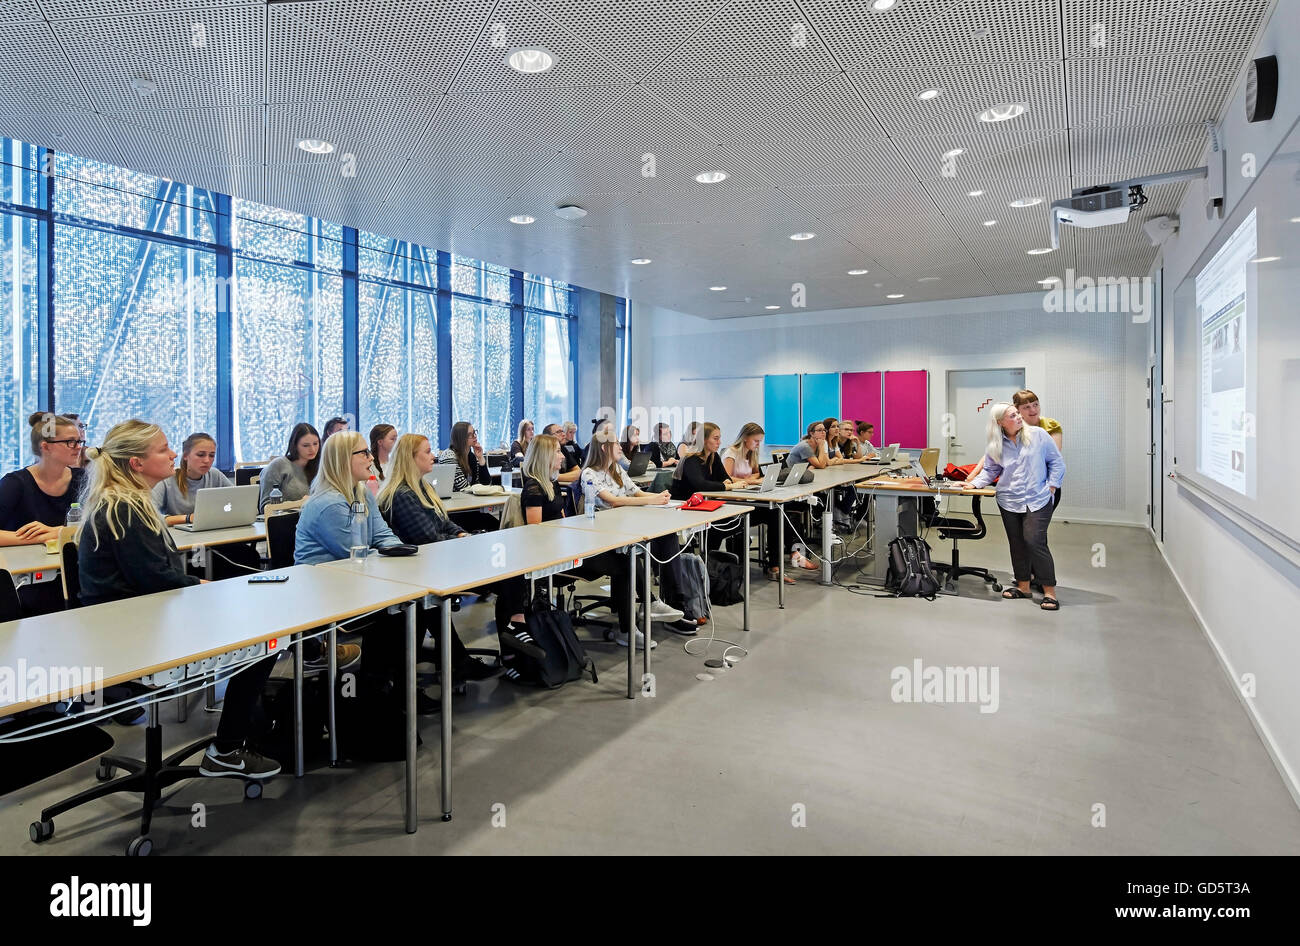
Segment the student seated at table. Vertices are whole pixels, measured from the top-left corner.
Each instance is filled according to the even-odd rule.
[[[590,456],[591,444],[597,441],[606,442],[615,441],[615,431],[613,421],[609,420],[597,420],[593,426],[592,438],[588,445],[587,452]],[[622,449],[620,443],[620,449],[618,453],[618,464],[621,470],[626,471],[630,468],[630,461]]]
[[[564,486],[575,483],[580,475],[582,467],[582,457],[575,452],[567,450],[568,444],[561,424],[548,424],[543,430],[543,434],[553,437],[556,441],[563,460],[557,482]]]
[[[648,446],[652,461],[657,468],[673,467],[679,462],[677,456],[677,448],[674,443],[670,426],[666,423],[660,422],[655,425],[655,438]]]
[[[878,451],[874,445],[874,427],[870,422],[858,421],[856,425],[856,431],[859,453],[869,459],[873,458],[877,455]]]
[[[987,447],[980,474],[962,484],[967,488],[982,488],[997,479],[996,498],[1007,535],[1016,586],[1003,592],[1003,599],[1031,598],[1030,576],[1036,576],[1043,588],[1042,610],[1057,611],[1060,606],[1056,597],[1054,563],[1046,540],[1053,511],[1052,499],[1063,481],[1065,465],[1054,439],[1044,428],[1025,424],[1014,405],[999,402],[990,409]]]
[[[451,520],[435,491],[422,477],[434,470],[436,463],[428,438],[422,435],[406,434],[398,440],[393,452],[389,476],[377,499],[377,504],[383,518],[403,544],[422,545],[445,540],[465,537],[469,534]],[[466,654],[464,645],[454,632],[452,642],[456,676],[472,679],[480,679],[492,675],[495,671]]]
[[[698,421],[694,421],[689,424],[686,432],[685,439],[678,444],[676,455],[679,463],[684,460],[687,454],[695,452],[699,449],[698,438],[699,427],[700,425]]]
[[[352,547],[365,547],[373,550],[403,544],[384,521],[375,498],[364,485],[370,475],[371,453],[360,433],[344,431],[331,436],[324,450],[319,478],[307,503],[303,506],[296,534],[294,564],[316,564],[350,558]],[[374,626],[375,632],[366,640],[367,670],[391,681],[397,680],[403,666],[403,635],[394,631],[393,624],[381,615]],[[483,665],[464,654],[457,637],[453,634],[453,676],[469,678],[490,675],[490,671],[479,673]],[[425,701],[430,712],[434,701]]]
[[[668,502],[670,492],[650,493],[642,491],[620,468],[621,447],[612,434],[612,429],[606,439],[594,437],[589,445],[587,462],[581,476],[584,492],[589,483],[595,492],[597,511],[621,506],[662,505]],[[606,553],[587,560],[589,566],[597,563],[611,579],[611,603],[619,618],[620,630],[615,639],[620,645],[627,646],[629,632],[635,630],[637,643],[643,643],[643,634],[635,625],[634,616],[626,613],[628,589],[627,556],[617,553]],[[652,558],[661,564],[675,559],[680,551],[680,545],[675,532],[650,540],[649,547]],[[684,616],[682,612],[651,596],[651,620],[671,622],[670,628],[680,633],[696,633],[679,623]],[[638,567],[636,579],[639,596],[643,600],[650,591],[645,586],[644,569]]]
[[[30,441],[35,463],[7,474],[0,481],[0,546],[34,545],[58,537],[60,527],[64,526],[70,506],[79,500],[84,478],[81,462],[84,440],[76,421],[65,415],[37,413],[29,417]],[[24,610],[32,614],[47,613],[64,608],[60,583],[56,581],[25,585],[17,591]]]
[[[562,427],[562,431],[564,438],[561,442],[561,447],[565,454],[581,468],[585,461],[586,453],[586,448],[577,442],[577,425],[572,421],[565,421]]]
[[[826,432],[825,446],[829,466],[860,462],[861,458],[856,455],[855,449],[852,439],[835,417],[828,417],[822,422]]]
[[[391,457],[393,449],[399,438],[395,427],[389,424],[380,423],[372,427],[369,436],[369,442],[372,455],[371,473],[381,485],[387,477],[391,463]]]
[[[721,442],[721,434],[718,425],[705,421],[700,434],[701,444],[697,450],[687,454],[674,473],[670,490],[673,500],[687,500],[694,493],[729,489],[735,481],[728,474],[721,456],[718,452]]]
[[[174,474],[157,485],[152,492],[153,501],[168,525],[192,522],[196,493],[204,488],[221,487],[231,487],[233,483],[219,470],[214,468],[216,453],[216,441],[210,434],[200,432],[192,434],[183,442],[180,465]]]
[[[830,465],[826,444],[827,427],[823,421],[814,421],[808,425],[806,436],[788,452],[784,465],[791,467],[800,462],[807,462],[811,468],[824,469]]]
[[[292,429],[285,455],[274,459],[264,467],[259,475],[259,513],[263,511],[270,500],[272,491],[279,489],[281,495],[278,502],[293,502],[306,499],[318,471],[321,440],[316,430],[311,424],[300,422]]]
[[[454,491],[464,491],[473,485],[491,485],[491,479],[485,453],[479,442],[475,428],[468,421],[455,422],[452,428],[450,446],[439,454],[437,462],[441,464],[455,465]]]
[[[722,452],[722,463],[727,477],[736,482],[760,482],[763,476],[759,461],[759,452],[765,432],[763,428],[755,422],[749,422],[743,425],[735,441]]]
[[[87,606],[199,584],[201,579],[188,575],[152,498],[151,489],[173,475],[174,454],[161,427],[132,419],[110,428],[102,446],[86,450],[90,463],[85,493],[85,515],[79,531],[78,556],[81,601]],[[260,660],[229,678],[215,742],[208,747],[198,770],[205,776],[233,776],[248,779],[266,779],[280,772],[280,766],[244,745],[263,689],[275,663],[275,657]],[[95,612],[87,610],[87,622],[93,623]]]
[[[517,437],[510,447],[509,456],[512,466],[518,467],[521,463],[534,436],[534,425],[531,420],[525,419],[520,421],[517,430]]]
[[[621,441],[621,448],[624,455],[630,461],[632,455],[643,450],[641,441],[639,428],[633,425],[629,425],[625,427]]]

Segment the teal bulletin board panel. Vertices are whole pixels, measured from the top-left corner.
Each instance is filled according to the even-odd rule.
[[[798,374],[783,375],[765,375],[763,383],[765,444],[785,446],[791,446],[798,442],[802,434],[799,423],[800,381]]]

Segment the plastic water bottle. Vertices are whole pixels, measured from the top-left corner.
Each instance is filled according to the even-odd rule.
[[[596,490],[593,482],[589,480],[583,480],[584,512],[585,517],[589,519],[594,519],[596,511]]]
[[[368,520],[365,515],[357,511],[354,505],[350,515],[349,531],[350,535],[350,560],[364,560],[369,554]]]
[[[79,503],[75,502],[70,505],[65,520],[65,525],[69,527],[74,527],[80,524],[84,516]]]
[[[512,469],[508,466],[504,466],[501,471],[501,484],[504,490],[508,492],[510,491],[512,482]]]
[[[283,495],[279,487],[274,487],[268,497],[267,505],[277,504],[283,502]],[[279,510],[275,511],[278,515]]]

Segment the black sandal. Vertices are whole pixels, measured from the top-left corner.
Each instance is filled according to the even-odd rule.
[[[1049,611],[1056,611],[1060,609],[1059,601],[1053,597],[1045,596],[1040,604],[1041,609]]]
[[[1031,596],[1020,591],[1016,586],[1003,591],[1002,598],[1011,600],[1027,598]]]

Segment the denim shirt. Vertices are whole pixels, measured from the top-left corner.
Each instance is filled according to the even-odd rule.
[[[1039,510],[1052,501],[1052,495],[1048,487],[1060,487],[1065,471],[1064,461],[1052,437],[1043,428],[1025,426],[1030,441],[1026,448],[1004,436],[1002,444],[1002,464],[998,463],[986,455],[983,469],[974,481],[973,486],[984,487],[997,478],[996,499],[999,506],[1011,512],[1031,512]]]
[[[383,548],[403,544],[392,532],[380,514],[374,496],[367,490],[363,490],[366,509],[362,511],[336,490],[329,489],[312,496],[302,508],[296,534],[294,561],[298,564],[315,564],[349,558],[355,529],[358,540],[356,544],[363,544],[371,548]]]

